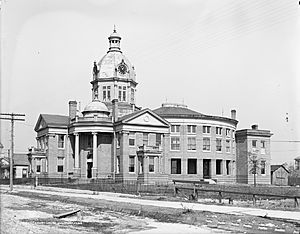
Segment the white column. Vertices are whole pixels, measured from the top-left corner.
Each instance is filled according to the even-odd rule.
[[[66,134],[66,156],[65,154],[66,162],[65,160],[66,166],[66,170],[65,170],[68,177],[69,167],[69,136],[70,135]]]
[[[98,158],[97,153],[97,133],[93,132],[92,134],[93,136],[93,168],[97,168],[97,158],[98,160],[97,156]]]
[[[73,134],[75,135],[75,168],[79,168],[79,134],[77,133]]]

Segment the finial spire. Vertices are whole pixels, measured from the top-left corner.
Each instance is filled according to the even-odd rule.
[[[113,32],[116,32],[116,27],[114,23],[114,28]]]

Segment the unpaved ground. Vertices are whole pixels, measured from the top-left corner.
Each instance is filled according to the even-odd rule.
[[[52,198],[47,195],[41,195],[37,196],[26,194],[23,198],[22,194],[15,194],[1,193],[1,233],[5,234],[32,233],[42,234],[45,233],[59,233],[57,234],[78,233],[134,233],[138,234],[147,233],[170,233],[170,229],[174,233],[213,233],[211,228],[197,226],[185,224],[174,224],[159,222],[153,219],[131,215],[127,213],[117,212],[99,207],[95,208],[78,204],[66,202],[66,198]],[[63,213],[67,211],[75,210],[76,209],[81,209],[81,212],[76,215],[71,216],[61,219],[57,219],[53,218],[53,214]],[[215,230],[213,232],[220,233],[221,231]],[[45,201],[43,198],[47,198]]]
[[[29,191],[16,191],[12,194],[4,193],[2,189],[1,204],[1,233],[110,233],[206,233],[225,232],[227,231],[235,233],[274,233],[278,232],[295,233],[299,233],[300,228],[297,223],[293,223],[256,217],[245,215],[232,215],[208,212],[206,211],[194,211],[187,208],[178,209],[147,206],[130,203],[91,199],[80,196],[73,196],[50,194],[45,191],[42,193],[36,193]],[[79,208],[82,210],[81,215],[62,219],[54,219],[52,215]]]

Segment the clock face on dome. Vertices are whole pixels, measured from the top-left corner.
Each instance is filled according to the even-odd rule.
[[[123,75],[127,72],[127,66],[124,64],[120,64],[118,67],[118,72]]]

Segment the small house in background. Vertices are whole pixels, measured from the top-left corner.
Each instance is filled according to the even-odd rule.
[[[29,170],[29,164],[28,156],[27,154],[23,154],[15,153],[13,157],[13,162],[14,178],[28,178]]]
[[[288,185],[288,178],[290,173],[288,169],[283,165],[271,165],[271,184],[275,185],[279,185],[283,186]]]
[[[9,172],[10,168],[9,163],[9,158],[7,157],[4,157],[0,158],[0,179],[8,179],[9,177]]]

